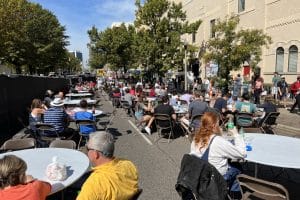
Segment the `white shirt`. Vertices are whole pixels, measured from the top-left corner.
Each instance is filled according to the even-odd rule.
[[[244,141],[241,137],[237,135],[234,139],[234,145],[222,137],[220,136],[216,136],[211,145],[209,150],[208,161],[211,164],[216,167],[216,169],[221,173],[219,174],[223,175],[227,172],[228,168],[228,158],[235,159],[240,159],[245,157],[246,155],[245,145]],[[199,146],[196,146],[194,139],[191,145],[191,151],[190,153],[195,155],[199,157],[202,157],[207,148],[203,148],[200,150]],[[208,143],[208,145],[211,139],[214,135],[212,135]]]

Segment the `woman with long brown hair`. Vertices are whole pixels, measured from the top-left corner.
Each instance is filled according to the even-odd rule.
[[[221,136],[221,131],[219,126],[219,122],[218,115],[212,112],[206,112],[201,118],[201,125],[199,131],[196,133],[191,145],[191,153],[206,160],[216,168],[228,183],[232,192],[239,192],[239,187],[235,177],[241,172],[238,168],[232,166],[228,164],[228,159],[240,159],[245,157],[246,153],[245,148],[245,144],[242,137],[239,136],[236,127],[230,131],[234,138],[234,145]]]

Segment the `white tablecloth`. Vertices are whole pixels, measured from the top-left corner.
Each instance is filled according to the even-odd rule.
[[[89,168],[89,160],[87,156],[81,152],[76,150],[60,148],[37,148],[35,149],[30,149],[11,152],[0,154],[0,157],[3,157],[5,155],[12,154],[17,156],[23,159],[27,164],[27,174],[31,175],[35,178],[45,181],[50,182],[52,186],[51,194],[55,193],[69,186],[79,179]],[[48,164],[52,163],[52,159],[54,156],[58,156],[58,162],[65,164],[67,168],[67,174],[68,176],[66,180],[62,181],[51,181],[47,179],[45,172]]]
[[[262,134],[246,133],[244,137],[253,137],[251,144],[252,144],[252,151],[247,151],[247,156],[245,159],[252,162],[273,166],[285,168],[289,168],[300,169],[300,139],[284,136],[266,134]]]
[[[65,99],[64,102],[65,105],[79,105],[81,100],[80,99],[76,100],[71,100]],[[96,100],[87,99],[87,103],[90,104],[96,104]]]
[[[93,94],[91,93],[70,93],[65,95],[68,97],[86,97],[93,96]]]

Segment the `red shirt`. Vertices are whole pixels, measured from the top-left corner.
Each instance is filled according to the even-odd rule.
[[[45,200],[48,195],[50,194],[51,190],[51,186],[49,183],[37,180],[34,181],[26,184],[22,184],[5,189],[1,190],[0,191],[0,199],[7,200]]]

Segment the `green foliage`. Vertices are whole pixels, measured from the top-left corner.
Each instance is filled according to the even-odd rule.
[[[133,40],[134,28],[131,26],[127,27],[123,23],[120,27],[107,28],[105,31],[99,32],[96,27],[91,27],[93,28],[87,32],[90,38],[90,42],[88,46],[90,50],[90,56],[89,65],[93,68],[99,68],[99,66],[103,66],[104,64],[109,63],[113,69],[123,68],[125,72],[131,62],[132,51],[131,47]]]
[[[25,0],[0,0],[0,57],[1,61],[13,66],[16,68],[17,73],[21,73],[21,67],[27,69],[29,73],[35,73],[33,72],[43,73],[55,70],[61,64],[62,60],[66,60],[67,56],[65,46],[68,44],[66,40],[68,38],[64,34],[65,28],[60,25],[56,17],[49,11],[44,9],[38,4],[31,3]]]
[[[143,6],[138,0],[136,2],[137,7],[135,25],[137,29],[137,34],[135,42],[134,55],[136,55],[136,63],[146,66],[150,69],[154,69],[154,72],[160,74],[164,73],[169,69],[181,67],[184,54],[181,50],[183,45],[180,40],[180,36],[185,33],[193,33],[197,31],[201,23],[200,20],[190,24],[186,20],[186,13],[182,11],[182,5],[180,4],[171,3],[166,0],[146,0]]]
[[[271,42],[271,38],[265,34],[264,34],[262,30],[236,30],[240,19],[236,16],[231,16],[223,21],[219,21],[216,25],[214,29],[215,33],[215,37],[210,39],[207,43],[207,51],[204,56],[206,62],[212,61],[216,62],[219,66],[219,72],[220,76],[228,81],[229,79],[229,74],[231,70],[239,70],[244,62],[248,62],[252,68],[256,68],[257,63],[261,61],[262,46],[268,46]]]
[[[108,28],[100,33],[95,26],[88,32],[90,39],[90,43],[88,44],[90,51],[90,57],[89,64],[92,68],[109,63],[112,68],[116,70],[122,67],[125,71],[129,68],[143,66],[152,72],[162,74],[171,68],[175,68],[182,65],[182,61],[184,56],[183,45],[180,39],[181,35],[185,33],[193,33],[197,31],[201,21],[197,21],[191,24],[186,21],[186,14],[182,10],[182,5],[180,4],[171,3],[166,0],[146,0],[143,5],[137,0],[136,3],[137,8],[136,15],[136,19],[133,26],[126,28],[124,24],[119,27]],[[189,50],[196,50],[193,48],[189,48]]]

